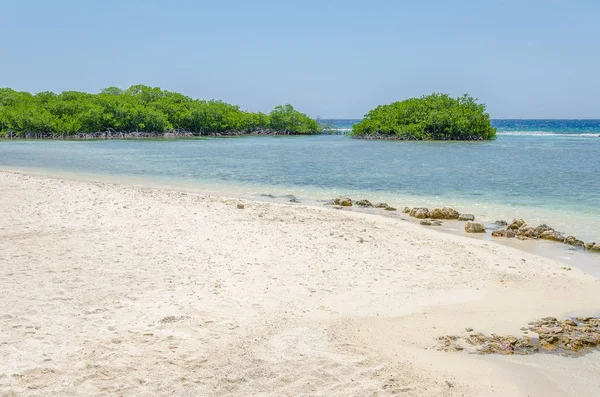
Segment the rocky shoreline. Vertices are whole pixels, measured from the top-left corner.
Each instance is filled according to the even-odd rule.
[[[478,354],[525,355],[536,353],[554,353],[570,355],[582,354],[600,347],[600,318],[592,317],[579,317],[560,321],[553,317],[547,317],[538,321],[532,322],[526,327],[521,328],[523,335],[519,337],[513,336],[486,335],[482,333],[475,333],[472,328],[466,328],[467,335],[448,335],[437,338],[440,344],[439,350],[447,352],[471,351]],[[530,333],[537,334],[533,338]]]
[[[534,226],[529,225],[522,219],[516,218],[509,223],[500,219],[493,224],[500,229],[492,231],[491,236],[497,238],[516,238],[522,240],[541,239],[583,248],[584,251],[600,253],[600,243],[583,241],[574,236],[566,236],[545,224]],[[442,220],[452,220],[465,222],[464,230],[468,233],[488,233],[483,223],[474,222],[476,217],[470,213],[462,213],[450,207],[444,207],[431,209],[424,207],[417,207],[413,208],[405,207],[402,212],[410,216],[421,220],[420,224],[424,226],[443,226]],[[366,199],[354,201],[348,197],[339,197],[328,202],[327,205],[332,205],[337,208],[350,207],[354,205],[363,208],[380,208],[389,211],[396,211],[396,208],[390,206],[386,203],[372,203]]]

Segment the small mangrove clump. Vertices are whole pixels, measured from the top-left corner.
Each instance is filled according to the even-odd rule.
[[[367,113],[362,121],[354,125],[350,135],[355,138],[368,139],[425,140],[490,140],[496,138],[496,130],[491,126],[489,114],[485,111],[487,106],[477,103],[476,99],[468,95],[456,98],[451,97],[445,94],[433,94],[417,98],[413,98],[387,105],[379,106]]]

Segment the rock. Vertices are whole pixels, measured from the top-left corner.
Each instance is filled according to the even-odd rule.
[[[356,205],[360,207],[373,207],[372,203],[368,200],[364,199],[366,200],[359,200],[354,203]]]
[[[474,221],[475,219],[474,215],[472,214],[460,214],[458,218],[459,221]]]
[[[536,234],[536,228],[531,226],[526,225],[528,224],[523,224],[520,228],[515,231],[516,235],[529,238],[537,238],[539,235]],[[515,229],[510,229],[513,230]]]
[[[506,226],[509,224],[506,221],[502,220],[498,220],[494,222],[495,225],[500,226]]]
[[[389,211],[394,211],[398,210],[394,207],[388,206],[384,208],[384,210]]]
[[[545,231],[540,234],[540,238],[542,239],[560,242],[562,242],[566,239],[559,232],[552,230],[549,230]]]
[[[586,250],[590,250],[595,244],[594,242],[590,242],[588,243],[584,243],[584,249]]]
[[[482,224],[473,222],[467,222],[467,223],[464,228],[466,232],[471,233],[484,233],[486,232],[485,228]]]
[[[409,215],[416,218],[420,219],[424,219],[428,217],[429,213],[429,212],[428,208],[414,208],[410,211]]]
[[[443,224],[439,221],[424,220],[420,222],[421,225],[430,226],[440,226]]]
[[[336,206],[337,205],[345,207],[351,206],[353,205],[353,201],[349,198],[345,197],[340,197],[342,198],[337,198],[333,200],[333,202]]]
[[[245,207],[246,206],[242,203],[238,203],[237,205],[237,209],[244,209]]]
[[[584,242],[580,240],[579,240],[574,236],[569,236],[565,238],[564,243],[570,245],[578,247],[580,247],[584,246]]]
[[[442,207],[444,208],[436,208],[430,211],[429,212],[428,217],[432,219],[458,219],[460,214],[459,213],[459,212],[451,208],[447,207]]]
[[[516,230],[517,230],[522,227],[525,223],[523,219],[513,219],[513,221],[507,227],[507,229]]]
[[[596,243],[588,249],[591,252],[600,252],[600,243]]]
[[[390,206],[386,203],[380,202],[373,205],[375,206],[373,207],[378,208],[386,208]]]
[[[568,319],[563,322],[564,324],[564,325],[573,327],[577,327],[578,325],[575,321]]]
[[[405,207],[402,212],[405,213],[410,213],[411,209],[409,207]]]
[[[300,202],[295,196],[291,195],[289,195],[288,198],[289,198],[289,202],[295,203],[299,203]]]
[[[506,230],[502,229],[502,230],[493,231],[492,234],[493,237],[499,237],[514,238],[516,235],[515,231],[508,229],[510,230]]]
[[[543,224],[536,227],[535,227],[534,231],[536,235],[541,237],[542,233],[546,232],[547,231],[554,231],[554,229],[545,224]]]

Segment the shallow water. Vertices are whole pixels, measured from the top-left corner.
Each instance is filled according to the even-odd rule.
[[[586,241],[600,241],[600,138],[589,134],[563,132],[554,134],[500,134],[497,140],[489,142],[407,142],[354,140],[344,136],[288,137],[249,137],[173,140],[59,141],[0,141],[0,167],[127,178],[138,181],[256,198],[261,194],[285,195],[292,194],[305,202],[313,203],[342,194],[374,201],[385,201],[396,207],[452,205],[462,212],[471,212],[484,222],[523,216],[529,223],[546,223],[568,234],[573,234]]]

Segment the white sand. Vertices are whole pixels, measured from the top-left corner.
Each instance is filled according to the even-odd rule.
[[[576,269],[566,271],[563,264],[492,243],[442,233],[406,222],[370,215],[292,205],[245,202],[246,209],[236,209],[237,200],[163,190],[60,179],[0,171],[0,395],[5,396],[557,396],[600,396],[600,354],[594,353],[577,359],[554,356],[492,357],[436,351],[438,335],[464,334],[467,326],[486,333],[520,333],[519,329],[530,321],[546,316],[562,317],[570,313],[597,314],[600,310],[600,281]]]

